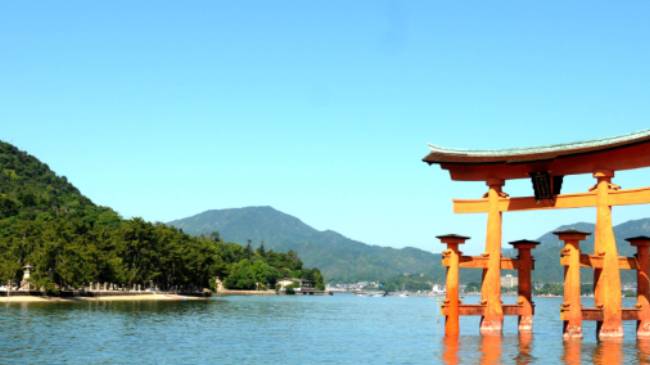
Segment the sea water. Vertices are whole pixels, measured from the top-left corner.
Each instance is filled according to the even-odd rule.
[[[507,317],[502,336],[478,336],[478,317],[468,317],[461,320],[461,336],[455,341],[444,340],[444,319],[439,312],[439,299],[428,297],[360,297],[348,294],[329,296],[225,297],[201,301],[167,302],[107,302],[0,304],[0,364],[325,364],[585,364],[650,363],[650,345],[635,340],[633,322],[625,322],[625,340],[618,342],[597,343],[594,323],[584,323],[585,338],[581,341],[564,343],[561,336],[562,325],[559,319],[560,298],[534,298],[536,310],[533,336],[518,336],[516,329],[516,318]],[[633,301],[625,300],[626,306],[633,306]],[[470,297],[465,302],[477,300]]]

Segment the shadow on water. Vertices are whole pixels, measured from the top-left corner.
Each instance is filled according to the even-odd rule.
[[[561,357],[558,362],[552,356],[539,358],[532,355],[532,350],[535,343],[534,335],[519,335],[516,345],[513,336],[467,336],[443,338],[442,343],[442,363],[446,365],[471,364],[491,365],[496,364],[513,363],[519,365],[542,363],[556,363],[570,365],[588,364],[605,365],[632,364],[650,364],[650,340],[639,340],[634,343],[625,343],[621,341],[611,340],[594,343],[584,343],[580,340],[564,341]]]

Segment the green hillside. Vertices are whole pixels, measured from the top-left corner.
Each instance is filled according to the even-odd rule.
[[[559,264],[559,257],[562,244],[551,231],[538,238],[541,243],[533,252],[536,260],[536,266],[533,276],[533,280],[541,282],[561,282],[563,279],[563,272],[562,268]],[[624,256],[633,256],[636,251],[625,239],[633,236],[644,235],[650,235],[650,218],[634,220],[623,223],[614,227],[619,255]],[[594,239],[593,235],[594,229],[594,224],[588,223],[578,223],[559,227],[555,230],[559,230],[571,228],[592,233],[580,246],[583,253],[593,254]],[[622,271],[622,280],[625,282],[632,282],[636,280],[635,273],[631,271]],[[581,278],[583,282],[592,282],[592,271],[587,269],[582,269],[582,273]]]
[[[170,222],[170,225],[177,227],[190,234],[200,235],[217,230],[228,241],[244,243],[249,240],[256,244],[264,242],[265,246],[278,250],[294,250],[302,257],[307,265],[319,267],[330,282],[379,281],[395,281],[395,278],[407,274],[416,276],[423,275],[426,279],[440,283],[444,283],[444,269],[441,265],[439,255],[414,248],[397,249],[370,245],[350,239],[334,231],[318,231],[298,219],[267,206],[231,209],[211,210],[190,217]],[[563,270],[559,263],[561,243],[551,231],[538,239],[543,243],[533,251],[536,261],[536,268],[533,274],[533,280],[539,282],[561,282],[563,278]],[[623,238],[643,234],[650,235],[650,218],[623,223],[615,228],[620,255],[632,255],[634,251]],[[464,283],[480,281],[480,270],[462,270],[461,279]],[[594,225],[589,223],[577,223],[556,228],[558,229],[572,228],[593,232]],[[593,236],[581,245],[585,253],[593,253]],[[634,277],[632,272],[624,272],[623,281],[633,281]],[[591,274],[585,269],[582,277],[584,282],[591,282]],[[506,245],[503,255],[514,256],[517,254]]]
[[[294,217],[267,206],[230,209],[212,210],[187,218],[168,223],[190,234],[200,235],[217,230],[227,241],[244,243],[250,240],[256,244],[264,243],[266,247],[278,250],[295,250],[307,265],[319,267],[330,282],[383,281],[404,274],[418,275],[422,274],[430,278],[441,278],[444,271],[440,264],[440,256],[415,248],[398,249],[369,245],[348,238],[334,231],[318,231]]]
[[[254,288],[257,283],[272,286],[278,278],[289,276],[305,277],[322,284],[320,271],[304,269],[301,260],[293,253],[284,254],[261,250],[255,251],[237,245],[221,242],[213,237],[192,237],[166,225],[149,223],[139,218],[124,220],[112,209],[95,205],[64,178],[57,175],[37,159],[9,144],[0,141],[0,284],[20,281],[23,265],[33,265],[32,280],[36,287],[54,291],[69,288],[80,288],[91,282],[106,282],[129,286],[136,284],[147,286],[152,284],[162,289],[175,289],[194,290],[209,287],[218,275],[237,288]]]

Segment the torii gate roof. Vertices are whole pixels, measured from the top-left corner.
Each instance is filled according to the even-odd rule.
[[[449,170],[452,178],[456,180],[484,180],[491,178],[512,179],[529,177],[530,173],[542,171],[557,175],[562,175],[590,173],[598,169],[620,170],[637,168],[650,166],[650,129],[622,136],[579,142],[536,147],[495,150],[471,150],[449,149],[430,145],[431,152],[422,160],[429,164],[440,164],[442,168]]]

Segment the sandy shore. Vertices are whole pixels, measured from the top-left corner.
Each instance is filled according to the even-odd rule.
[[[73,300],[71,299],[55,297],[47,297],[31,296],[15,295],[17,296],[0,297],[0,303],[30,303],[37,302],[35,303],[44,302],[70,302]]]
[[[61,297],[46,297],[21,295],[17,295],[6,297],[0,297],[0,303],[36,303],[59,302],[105,301],[173,301],[196,300],[204,300],[208,297],[183,296],[183,295],[159,293],[151,294],[129,295],[110,296],[88,297],[60,298]]]
[[[156,293],[154,294],[128,295],[114,296],[85,297],[79,297],[74,299],[85,301],[152,301],[172,301],[195,300],[204,300],[208,297],[182,296],[184,295],[172,294]]]

